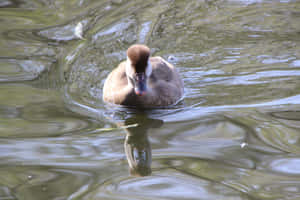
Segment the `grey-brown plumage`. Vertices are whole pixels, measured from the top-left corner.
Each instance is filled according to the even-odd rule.
[[[143,45],[132,45],[127,52],[127,61],[124,61],[108,75],[103,88],[103,100],[111,103],[129,106],[145,108],[151,108],[167,106],[175,103],[180,100],[183,94],[183,83],[175,67],[160,57],[150,57],[150,53],[149,48]],[[146,85],[142,94],[138,93],[139,89],[136,82],[142,80]],[[141,77],[145,76],[145,80]]]

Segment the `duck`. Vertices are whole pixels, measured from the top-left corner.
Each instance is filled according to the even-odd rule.
[[[103,90],[103,101],[106,102],[126,106],[140,108],[152,108],[169,106],[175,104],[183,98],[184,88],[183,82],[178,72],[174,66],[159,56],[151,57],[150,54],[150,49],[146,45],[140,44],[134,44],[127,49],[127,59],[119,64],[118,66],[109,73],[104,83]]]

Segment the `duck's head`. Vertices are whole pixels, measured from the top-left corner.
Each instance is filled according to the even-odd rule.
[[[151,76],[152,71],[152,67],[149,60],[150,54],[150,50],[147,46],[138,44],[130,47],[127,51],[126,71],[127,79],[128,77],[128,82],[134,89],[136,95],[142,96],[146,94],[147,92],[147,78]]]

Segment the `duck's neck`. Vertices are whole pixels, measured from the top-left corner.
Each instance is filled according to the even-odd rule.
[[[134,78],[130,76],[135,73],[133,71],[133,70],[131,66],[131,62],[129,58],[127,57],[125,68],[126,77],[127,77],[128,86],[134,88],[134,86],[132,80],[130,79]]]

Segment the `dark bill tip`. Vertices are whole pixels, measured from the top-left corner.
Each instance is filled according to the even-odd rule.
[[[146,91],[139,90],[138,88],[135,88],[135,94],[139,96],[144,96],[146,93]]]

